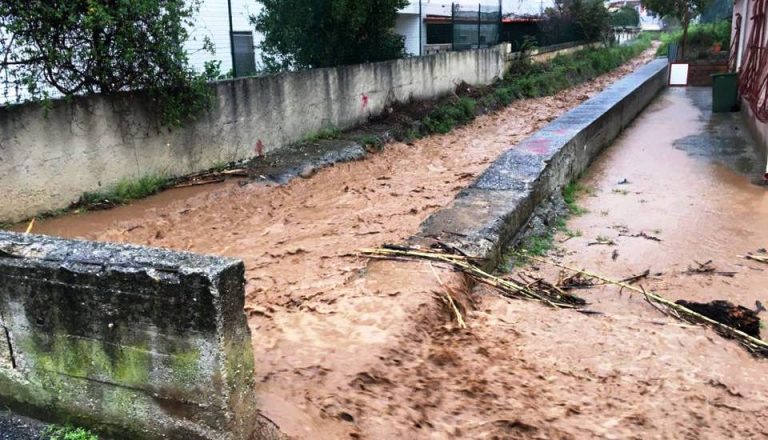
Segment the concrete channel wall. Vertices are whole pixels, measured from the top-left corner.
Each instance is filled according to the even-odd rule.
[[[92,96],[51,102],[49,107],[33,103],[0,108],[0,223],[17,221],[45,212],[67,207],[85,192],[98,191],[124,180],[149,175],[179,176],[268,152],[304,138],[325,128],[346,128],[362,123],[397,101],[434,98],[452,92],[460,81],[476,85],[489,84],[503,75],[510,45],[505,44],[487,49],[447,53],[383,62],[304,71],[218,82],[214,84],[215,102],[213,109],[186,128],[171,130],[159,127],[151,103],[139,94],[127,93],[114,96]]]
[[[559,191],[584,171],[596,156],[614,140],[654,98],[666,86],[668,64],[665,59],[657,59],[615,83],[603,92],[562,116],[502,155],[468,188],[459,193],[451,206],[435,213],[422,224],[420,232],[412,241],[426,246],[436,238],[471,255],[488,258],[488,266],[495,266],[502,250],[528,221],[537,205]]]
[[[244,314],[244,267],[240,261],[154,249],[0,232],[0,405],[48,421],[62,423],[72,422],[96,429],[114,439],[228,439],[277,438],[276,430],[258,417],[254,392],[254,360],[251,347],[251,337]]]

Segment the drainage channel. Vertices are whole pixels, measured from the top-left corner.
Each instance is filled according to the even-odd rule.
[[[672,299],[705,303],[722,299],[754,310],[756,301],[768,303],[768,265],[742,258],[748,253],[759,254],[768,244],[768,189],[760,184],[765,160],[762,146],[755,144],[739,114],[711,114],[711,88],[675,88],[666,90],[596,162],[580,181],[582,192],[576,203],[587,212],[567,220],[566,231],[556,234],[546,259],[618,280],[649,271],[634,284]],[[474,293],[481,299],[475,331],[481,350],[489,349],[499,328],[513,324],[515,347],[493,361],[503,365],[516,364],[514,380],[476,368],[471,373],[489,382],[536,391],[523,396],[518,420],[536,431],[588,438],[632,438],[642,432],[642,438],[754,438],[768,435],[762,421],[768,414],[768,363],[749,354],[742,346],[709,330],[664,316],[640,295],[617,287],[600,285],[571,291],[587,300],[592,315],[550,310],[532,303],[500,301],[482,287]],[[555,282],[573,274],[537,261],[508,272],[509,277],[530,276]],[[492,412],[491,418],[503,418],[504,411]]]
[[[423,428],[452,435],[485,419],[477,407],[451,422],[449,414],[488,393],[498,393],[459,370],[450,370],[459,361],[433,342],[445,339],[446,345],[471,345],[473,334],[456,334],[447,328],[436,297],[444,286],[459,291],[467,287],[459,276],[443,272],[438,282],[432,268],[421,263],[371,262],[353,255],[358,249],[409,239],[429,216],[450,205],[456,193],[467,187],[502,153],[632,69],[638,64],[549,98],[521,101],[494,115],[485,116],[451,134],[426,138],[411,145],[395,144],[367,159],[323,169],[309,179],[298,179],[282,186],[251,185],[222,188],[174,201],[166,200],[146,211],[134,205],[134,211],[117,223],[110,219],[70,230],[72,234],[105,241],[124,242],[242,258],[246,266],[246,308],[253,337],[260,407],[286,433],[301,437],[367,435],[383,437],[417,435]],[[77,223],[90,214],[40,223],[38,233],[55,224],[60,235],[68,235],[67,222]],[[444,404],[443,381],[447,390],[466,381],[467,395],[453,404]],[[479,362],[513,342],[507,339],[487,353],[478,352],[469,357]],[[644,104],[635,105],[631,118]]]

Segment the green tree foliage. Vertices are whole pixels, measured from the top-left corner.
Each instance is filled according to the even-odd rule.
[[[272,71],[325,67],[386,60],[404,56],[404,38],[393,32],[398,10],[408,4],[408,0],[257,0],[264,5],[260,14],[250,18],[257,30],[266,36],[261,46],[266,69]]]
[[[635,27],[639,26],[640,22],[640,18],[639,13],[634,7],[630,6],[625,6],[611,14],[611,22],[612,26],[619,27]]]
[[[688,38],[688,31],[691,21],[702,13],[709,7],[711,0],[642,0],[642,4],[651,11],[663,17],[671,17],[677,19],[681,24],[683,28],[683,33],[681,43],[681,55],[684,56]]]
[[[205,81],[217,75],[218,65],[210,63],[204,73],[197,73],[189,66],[188,56],[183,47],[188,35],[186,30],[199,6],[199,0],[73,0],[61,1],[39,0],[1,0],[0,5],[0,75],[6,86],[24,92],[32,98],[46,99],[51,89],[65,96],[98,93],[112,93],[139,89],[146,90],[156,103],[162,122],[168,125],[180,125],[187,117],[205,108],[210,102],[210,92]]]
[[[701,23],[714,23],[725,20],[730,21],[733,13],[733,0],[712,0],[710,5],[701,13]]]
[[[555,16],[560,15],[566,19],[570,18],[580,29],[584,37],[588,41],[598,41],[607,37],[610,31],[610,15],[602,0],[555,0],[555,9],[547,11],[549,14]]]

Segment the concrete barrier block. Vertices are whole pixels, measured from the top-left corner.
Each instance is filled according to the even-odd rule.
[[[155,249],[0,232],[0,402],[20,412],[55,422],[73,421],[116,438],[245,439],[267,436],[268,427],[259,419],[254,392],[254,367],[250,333],[244,315],[244,269],[241,261]]]

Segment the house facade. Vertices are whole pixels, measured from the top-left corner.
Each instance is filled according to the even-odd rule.
[[[768,152],[768,25],[766,18],[768,11],[768,0],[735,0],[733,15],[732,48],[732,66],[739,74],[739,87],[742,103],[742,110],[752,131]],[[768,178],[768,168],[766,172]]]
[[[262,8],[261,3],[251,0],[202,0],[198,14],[194,20],[194,25],[189,30],[189,38],[185,45],[192,66],[199,70],[203,69],[207,61],[219,60],[222,73],[235,73],[239,76],[246,76],[255,74],[261,67],[261,57],[258,49],[263,39],[262,35],[255,31],[254,27],[250,22],[250,16],[258,15]],[[202,49],[206,38],[211,42],[215,50],[214,55]],[[230,10],[232,38],[230,40]],[[233,58],[236,62],[233,70]],[[233,42],[235,50],[232,52]]]
[[[498,29],[493,22],[501,20],[497,18],[499,9],[502,16],[508,19],[536,17],[542,15],[547,8],[554,7],[556,0],[456,0],[452,2],[443,0],[414,0],[399,12],[395,30],[399,34],[404,36],[406,53],[411,56],[425,55],[454,48],[454,42],[462,48],[477,46],[481,46],[483,41],[496,41]],[[479,18],[471,27],[479,27],[476,44],[453,41],[456,37],[452,23],[457,10],[462,17],[474,17],[476,11]],[[471,33],[470,25],[467,23],[467,30]],[[462,32],[459,30],[459,40]]]

